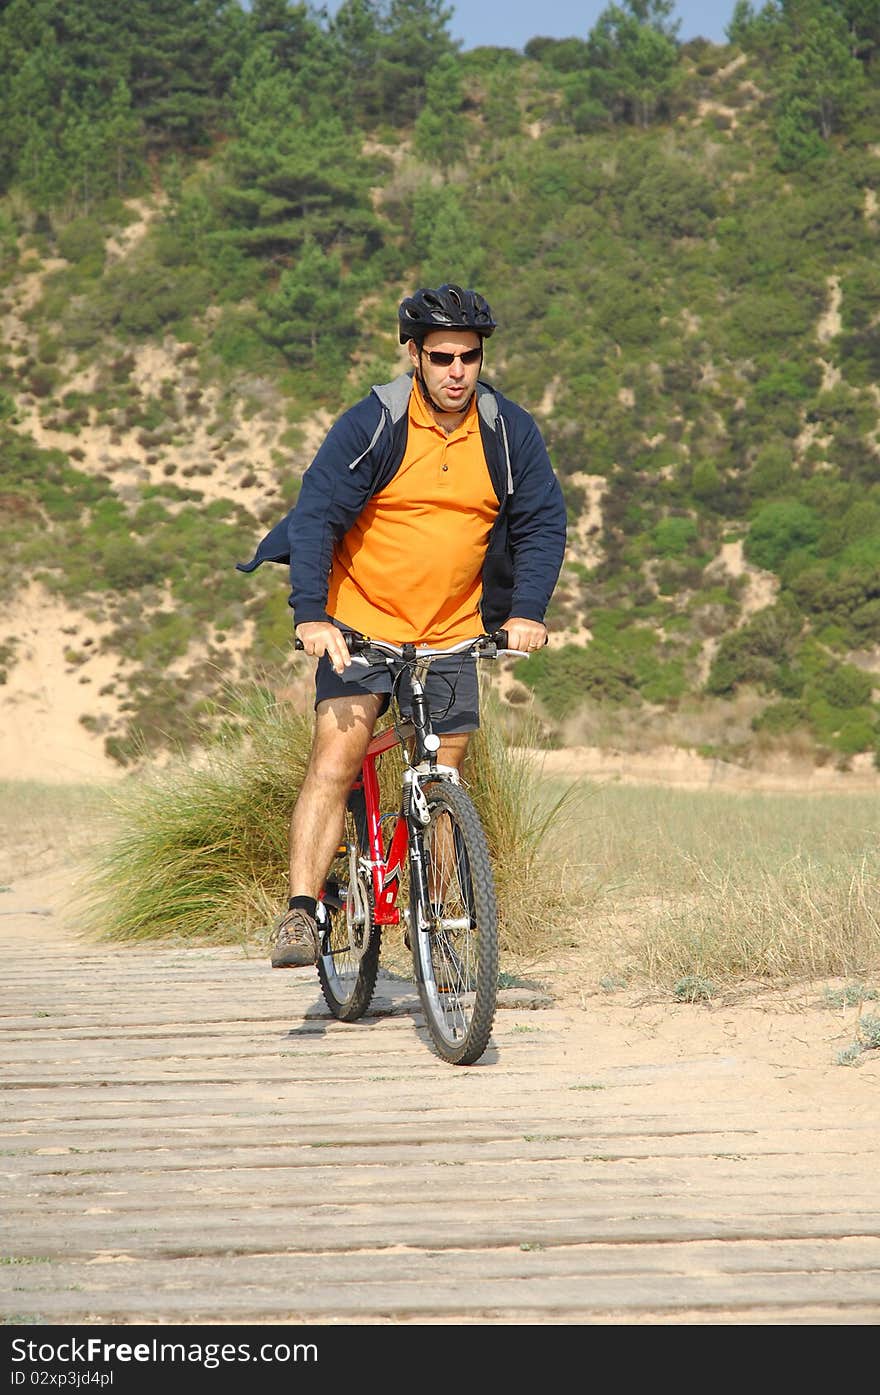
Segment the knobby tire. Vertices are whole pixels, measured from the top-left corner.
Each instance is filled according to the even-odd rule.
[[[451,1064],[471,1065],[481,1057],[489,1042],[496,1008],[498,968],[497,910],[490,856],[480,818],[469,795],[459,785],[442,781],[424,786],[430,822],[421,829],[425,860],[425,878],[421,884],[415,867],[410,868],[410,924],[416,981],[430,1036],[439,1055]],[[430,929],[417,929],[420,924],[419,903],[426,888],[429,903],[421,909]]]

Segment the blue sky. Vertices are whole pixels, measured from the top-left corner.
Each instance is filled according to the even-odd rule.
[[[521,49],[529,39],[538,35],[559,38],[574,36],[586,38],[599,16],[608,6],[610,0],[458,0],[446,0],[454,14],[449,29],[466,50],[488,44]],[[679,39],[683,41],[700,36],[719,44],[726,43],[725,28],[733,14],[736,0],[677,0],[674,17],[680,20]],[[332,13],[338,6],[338,1],[326,5]]]
[[[450,27],[452,34],[468,49],[484,44],[495,44],[521,49],[529,38],[539,35],[560,38],[574,36],[585,38],[602,12],[608,7],[609,0],[469,0],[468,0],[451,4],[454,14]],[[733,14],[736,0],[677,0],[674,17],[680,20],[679,39],[683,41],[700,36],[721,44],[726,42],[725,29]]]

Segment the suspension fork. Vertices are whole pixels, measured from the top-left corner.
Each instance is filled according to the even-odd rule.
[[[410,889],[410,910],[412,921],[410,928],[413,937],[428,929],[425,909],[429,904],[429,899],[426,852],[423,827],[413,818],[410,823],[409,839]]]

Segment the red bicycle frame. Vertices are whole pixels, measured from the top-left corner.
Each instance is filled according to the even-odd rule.
[[[373,738],[369,744],[359,776],[352,786],[352,793],[363,792],[366,820],[365,830],[374,897],[373,919],[378,925],[394,925],[400,923],[400,911],[396,904],[400,886],[401,872],[408,852],[409,836],[407,819],[398,814],[386,857],[380,809],[379,781],[376,763],[378,757],[398,744],[398,737],[394,728],[389,728]]]

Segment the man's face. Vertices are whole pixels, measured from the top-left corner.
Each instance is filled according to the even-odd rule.
[[[439,330],[427,335],[420,349],[411,339],[408,346],[410,357],[417,371],[421,373],[428,394],[442,411],[459,412],[468,404],[476,386],[481,367],[482,338],[476,332],[464,330]],[[450,363],[432,363],[430,354],[455,355]],[[469,355],[476,350],[473,363],[462,362],[461,354]]]

